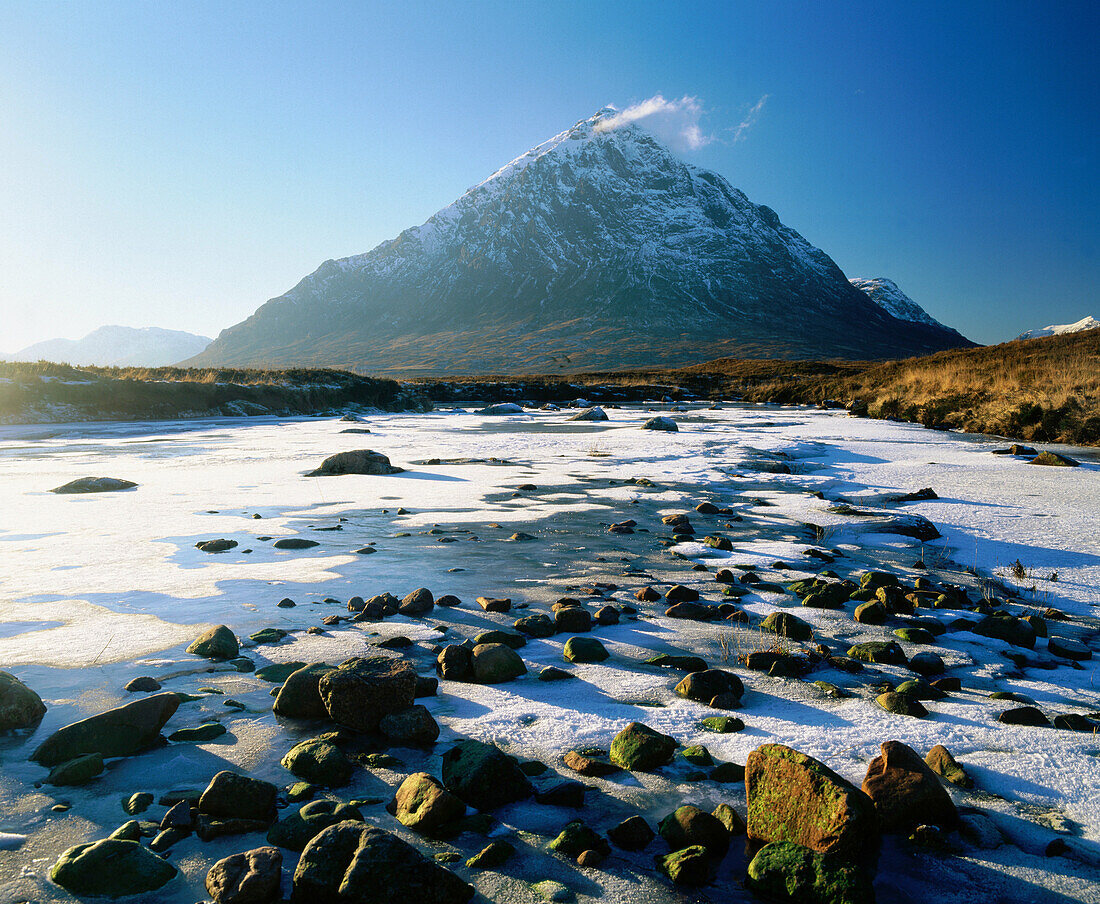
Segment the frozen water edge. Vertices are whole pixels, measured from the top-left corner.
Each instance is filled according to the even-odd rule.
[[[249,676],[224,672],[175,679],[173,691],[213,684],[250,707],[242,716],[227,716],[217,697],[183,707],[167,729],[219,716],[237,743],[171,747],[122,762],[86,789],[52,789],[74,802],[73,814],[55,818],[31,787],[43,771],[23,762],[36,741],[61,724],[123,701],[119,688],[135,674],[166,675],[199,665],[181,649],[206,624],[227,623],[242,637],[267,624],[297,630],[331,612],[308,601],[425,587],[460,595],[466,607],[425,621],[448,621],[456,635],[511,623],[470,609],[475,595],[508,595],[538,607],[566,594],[566,585],[622,578],[621,552],[663,581],[698,579],[687,560],[660,558],[647,537],[611,538],[598,523],[682,511],[706,497],[752,515],[753,531],[736,532],[732,562],[794,561],[806,542],[799,522],[823,526],[826,545],[847,548],[850,556],[906,567],[922,553],[918,543],[861,534],[852,519],[830,514],[812,491],[855,498],[933,486],[941,499],[904,507],[931,519],[946,536],[923,550],[929,564],[954,560],[988,576],[1020,559],[1044,603],[1083,617],[1093,612],[1100,583],[1100,470],[1040,468],[989,454],[991,441],[807,410],[731,407],[680,415],[680,434],[655,434],[637,429],[646,411],[611,411],[607,424],[567,424],[568,412],[494,418],[448,413],[372,416],[369,436],[340,434],[341,423],[319,420],[53,427],[31,440],[27,428],[1,428],[0,619],[0,661],[42,693],[52,708],[32,739],[1,739],[5,831],[32,836],[18,852],[0,852],[0,876],[40,857],[38,876],[66,844],[104,834],[125,818],[116,802],[129,789],[198,783],[229,762],[283,785],[290,779],[277,760],[293,739],[271,715],[266,689]],[[1100,759],[1091,736],[997,725],[995,704],[972,693],[932,705],[931,720],[890,717],[864,697],[824,702],[808,686],[738,670],[748,685],[742,734],[716,737],[696,729],[705,709],[670,695],[670,675],[630,664],[661,648],[690,650],[717,664],[721,655],[717,626],[676,623],[657,617],[599,631],[615,658],[609,664],[577,668],[584,681],[546,685],[529,678],[496,688],[449,684],[428,704],[444,727],[437,752],[460,735],[494,739],[516,754],[555,763],[571,746],[606,743],[625,722],[636,717],[689,743],[704,743],[718,759],[740,761],[758,744],[775,739],[818,757],[858,784],[879,742],[895,737],[922,751],[944,742],[999,799],[956,798],[986,809],[1015,843],[967,866],[969,901],[994,901],[1026,886],[985,886],[996,869],[1037,890],[1029,900],[1095,900],[1096,868],[1040,854],[1053,834],[1035,815],[1067,820],[1085,843],[1100,841]],[[969,687],[1010,686],[1055,711],[1069,700],[1100,710],[1094,668],[1015,675],[994,641],[952,634],[940,653],[966,670]],[[743,804],[743,786],[685,785],[676,774],[599,784],[607,800],[581,812],[605,829],[629,801],[653,819],[682,801]],[[259,661],[336,660],[362,651],[370,629],[429,642],[439,638],[429,627],[399,619],[244,651]],[[370,446],[411,471],[390,477],[305,478],[301,475],[333,451]],[[178,847],[189,885],[163,900],[193,900],[209,862],[258,839],[200,845],[193,841]],[[595,873],[607,901],[659,900],[659,884],[627,881],[638,860]],[[48,489],[85,474],[137,480],[134,492],[76,497],[54,496]],[[524,806],[505,811],[508,824],[551,833],[573,815],[555,808]],[[832,613],[799,611],[825,633],[853,641],[884,634]],[[560,660],[561,638],[526,646],[529,669]],[[278,552],[257,536],[300,536],[322,543],[305,552]],[[958,860],[924,862],[929,887],[943,886]],[[228,554],[202,554],[193,543],[223,535],[241,544]],[[751,463],[781,453],[792,475],[761,472]],[[400,776],[364,777],[351,796],[366,796]],[[477,879],[493,900],[529,900],[510,886],[491,891],[486,876]],[[748,598],[745,609],[763,615],[781,600],[768,595]],[[654,491],[607,482],[636,476],[654,479]],[[414,465],[416,461],[491,458],[505,462]],[[438,773],[438,758],[409,756],[409,765]],[[515,529],[537,534],[534,544],[505,542]],[[458,542],[441,545],[429,531],[437,524]],[[380,552],[367,557],[351,552],[374,540]],[[732,853],[726,876],[736,883],[741,867]],[[285,595],[300,602],[294,610],[273,607]],[[900,876],[907,860],[885,857]],[[703,533],[712,522],[692,516]],[[540,489],[514,495],[527,482]]]

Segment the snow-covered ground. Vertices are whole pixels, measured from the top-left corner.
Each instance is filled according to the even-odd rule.
[[[126,819],[117,801],[133,791],[202,786],[220,768],[241,767],[284,786],[292,779],[277,761],[299,735],[271,716],[268,684],[225,668],[213,673],[183,649],[205,626],[226,623],[242,638],[267,625],[295,632],[287,641],[243,650],[261,666],[269,661],[341,661],[382,636],[404,634],[419,642],[412,659],[427,674],[434,659],[424,645],[469,636],[520,617],[481,613],[475,596],[508,596],[536,611],[599,580],[619,584],[606,601],[637,604],[642,617],[597,632],[613,656],[603,664],[573,667],[583,681],[539,683],[536,668],[561,661],[562,638],[532,641],[521,652],[531,673],[520,681],[489,687],[447,682],[427,704],[443,729],[434,755],[401,751],[409,769],[435,772],[448,742],[467,735],[494,741],[518,757],[541,759],[570,778],[559,758],[570,748],[607,745],[634,718],[688,743],[703,743],[717,760],[741,762],[758,744],[779,740],[822,760],[858,785],[880,742],[896,738],[923,752],[941,742],[967,767],[977,791],[951,790],[958,805],[984,811],[1008,840],[990,851],[962,844],[954,856],[913,853],[888,842],[876,885],[880,901],[1100,901],[1100,743],[1092,734],[999,725],[993,689],[1025,694],[1047,713],[1100,711],[1096,609],[1100,604],[1100,467],[1095,454],[1073,449],[1084,467],[1046,468],[989,453],[1002,442],[789,407],[729,407],[676,413],[679,434],[638,430],[647,410],[610,410],[607,423],[568,422],[569,411],[490,417],[451,411],[370,417],[370,435],[342,434],[349,425],[329,418],[0,428],[0,665],[40,692],[51,708],[34,735],[0,739],[0,902],[68,897],[42,877],[67,845],[104,835]],[[827,669],[810,675],[852,689],[849,699],[826,700],[812,683],[768,677],[735,664],[736,651],[767,645],[753,629],[664,619],[661,607],[635,603],[632,591],[647,584],[694,583],[712,602],[722,599],[709,574],[691,570],[697,560],[715,568],[751,562],[770,580],[788,580],[830,567],[844,575],[874,566],[987,589],[1001,583],[1038,607],[1057,606],[1074,619],[1051,627],[1089,641],[1097,657],[1082,668],[1018,666],[1003,655],[1006,644],[967,632],[948,632],[934,646],[966,689],[929,705],[927,720],[891,715],[875,706],[868,679]],[[25,759],[36,743],[60,725],[123,702],[126,680],[154,674],[172,691],[214,686],[247,708],[228,712],[217,695],[181,707],[165,731],[218,717],[231,732],[215,743],[169,747],[123,760],[86,788],[33,788],[45,772]],[[580,814],[602,831],[638,809],[654,822],[681,803],[744,805],[744,786],[685,782],[683,769],[589,782],[604,792]],[[614,856],[597,872],[536,861],[585,896],[615,901],[742,899],[743,854],[732,851],[715,885],[696,895],[673,894],[652,876],[651,853]],[[672,695],[673,675],[639,663],[662,650],[691,652],[737,672],[746,682],[742,733],[715,736],[697,727],[707,708]],[[419,586],[461,597],[464,606],[417,619],[343,625],[319,636],[302,633],[353,595],[404,594]],[[827,510],[841,496],[865,509],[883,507],[882,494],[932,487],[940,498],[889,509],[926,516],[944,536],[928,543],[866,531],[866,521]],[[177,844],[171,858],[184,873],[157,900],[196,901],[206,869],[217,858],[262,842],[252,837]],[[304,477],[325,455],[354,448],[373,448],[409,470],[393,476]],[[858,640],[893,639],[890,628],[856,624],[849,613],[799,608],[798,613],[839,653]],[[497,814],[529,844],[544,844],[574,813],[525,803]],[[660,515],[688,512],[699,535],[719,531],[734,540],[734,553],[723,553],[692,543],[662,549]],[[81,476],[123,477],[140,485],[129,492],[57,496],[48,490]],[[518,879],[487,872],[468,876],[492,900],[535,900]],[[400,773],[362,773],[344,797],[387,796]],[[741,605],[755,617],[798,603],[790,595],[753,593]],[[270,540],[290,535],[318,540],[314,549],[279,552]],[[222,536],[240,544],[226,554],[201,553],[195,543]],[[743,521],[692,512],[704,499],[734,509]],[[812,544],[845,552],[826,567],[802,554]],[[630,517],[650,533],[609,535],[605,525]],[[1068,839],[1074,857],[1043,856],[1056,834]],[[367,818],[394,829],[392,817],[367,807]],[[907,669],[880,666],[884,678],[911,678]],[[2,832],[29,836],[9,852]],[[73,803],[67,814],[49,810],[59,798]],[[509,542],[516,530],[535,535],[533,542]],[[637,476],[654,481],[652,489],[623,481]],[[1031,660],[1050,660],[1040,639]],[[770,570],[778,558],[794,570]],[[372,542],[376,555],[354,553]]]

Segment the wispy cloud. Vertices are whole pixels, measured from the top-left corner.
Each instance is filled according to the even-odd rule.
[[[738,126],[734,129],[733,142],[738,142],[744,140],[748,132],[755,124],[762,112],[769,96],[768,94],[764,94],[746,113]]]
[[[705,133],[700,124],[700,119],[706,112],[699,98],[687,95],[677,100],[667,100],[661,94],[657,94],[598,122],[597,129],[601,131],[609,131],[638,121],[649,131],[675,149],[681,151],[696,150],[713,141],[714,137]]]

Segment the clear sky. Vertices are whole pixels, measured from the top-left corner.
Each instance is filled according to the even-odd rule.
[[[214,335],[289,288],[323,261],[365,251],[426,218],[521,152],[611,103],[623,108],[655,95],[698,98],[703,144],[684,157],[720,173],[832,256],[848,276],[888,276],[934,316],[980,342],[997,342],[1030,328],[1100,314],[1100,66],[1100,3],[1014,2],[575,2],[65,2],[3,0],[0,14],[0,352],[56,336],[75,338],[105,323],[173,328]]]

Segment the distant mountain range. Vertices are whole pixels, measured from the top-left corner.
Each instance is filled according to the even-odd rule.
[[[1052,325],[1039,329],[1028,330],[1015,338],[1018,340],[1031,339],[1055,335],[1059,335],[1100,328],[1100,322],[1091,316],[1086,317],[1072,324]]]
[[[46,340],[29,346],[4,358],[11,361],[33,361],[44,360],[75,365],[124,366],[164,366],[174,364],[201,352],[212,342],[211,338],[186,332],[154,328],[134,328],[119,326],[104,326],[95,330],[79,340],[59,339]]]
[[[718,174],[686,164],[636,123],[617,127],[616,110],[607,108],[521,155],[425,222],[361,255],[326,262],[283,296],[270,300],[245,321],[226,330],[188,364],[246,366],[338,366],[388,374],[536,373],[686,364],[725,356],[864,359],[908,356],[974,344],[928,316],[886,279],[854,287],[829,257],[783,223],[772,209],[751,202]]]

